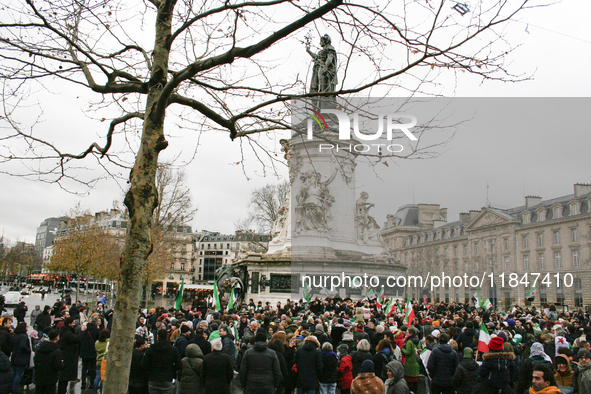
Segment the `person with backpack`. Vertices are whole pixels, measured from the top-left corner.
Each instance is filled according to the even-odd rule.
[[[189,344],[186,349],[186,356],[182,360],[182,367],[179,373],[180,389],[180,394],[200,394],[204,393],[204,386],[202,378],[203,354],[199,346],[195,344]]]

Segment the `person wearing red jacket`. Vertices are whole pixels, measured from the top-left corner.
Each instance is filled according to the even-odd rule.
[[[353,380],[352,369],[352,357],[348,353],[349,347],[345,344],[340,344],[337,348],[339,358],[339,362],[337,370],[337,385],[340,390],[342,394],[349,394],[351,386]]]

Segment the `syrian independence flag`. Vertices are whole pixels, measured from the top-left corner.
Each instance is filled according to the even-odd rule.
[[[480,297],[478,289],[473,295],[473,299],[475,307],[476,308],[480,308],[482,304]]]
[[[183,295],[184,289],[184,278],[181,279],[181,284],[176,298],[175,305],[175,309],[177,310],[181,310],[182,304]]]
[[[383,287],[381,288],[376,301],[376,304],[378,308],[382,308],[382,307],[384,303],[384,296],[385,292]]]
[[[484,309],[488,309],[492,307],[492,304],[489,299],[486,299],[483,304]]]
[[[306,283],[304,283],[303,297],[307,303],[310,303],[311,297],[310,299],[310,294],[308,288],[308,284]]]
[[[387,305],[386,306],[385,311],[386,317],[388,317],[393,313],[396,308],[394,298],[391,298]]]
[[[408,297],[406,307],[406,316],[407,326],[411,325],[411,324],[415,317],[414,310],[410,301],[410,297]]]
[[[397,307],[398,309],[401,314],[404,314],[405,313],[405,309],[400,302],[399,304],[398,302]]]
[[[526,299],[531,301],[535,299],[537,291],[537,289],[532,282],[529,289],[526,292]]]
[[[375,294],[373,290],[374,289],[369,289],[369,290],[366,295],[363,299],[362,301],[367,301],[376,298]]]
[[[491,338],[485,325],[483,321],[481,324],[479,337],[477,350],[482,353],[486,353],[489,352],[488,344],[489,344]]]
[[[217,286],[217,282],[214,280],[213,295],[213,306],[215,310],[220,311],[221,309],[221,305],[218,288]]]
[[[230,296],[228,304],[228,310],[230,310],[234,309],[234,305],[235,293],[234,287],[232,287]]]

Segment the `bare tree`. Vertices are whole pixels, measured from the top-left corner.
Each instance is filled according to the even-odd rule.
[[[238,222],[237,226],[240,226],[239,230],[244,230],[244,227],[248,228],[251,223],[256,223],[259,233],[269,233],[274,223],[278,216],[278,212],[281,205],[287,201],[289,192],[289,182],[285,181],[278,184],[268,184],[260,188],[254,189],[251,193],[249,200],[249,204],[251,211],[247,219],[242,222]]]
[[[342,95],[366,91],[380,85],[412,93],[447,69],[458,70],[493,79],[513,78],[502,64],[508,50],[501,26],[527,5],[528,0],[495,2],[476,1],[468,15],[459,15],[445,0],[347,3],[338,0],[324,2],[283,0],[233,1],[150,0],[142,2],[111,2],[104,0],[57,0],[45,3],[26,0],[5,3],[0,28],[0,75],[3,81],[3,124],[0,148],[1,172],[55,182],[67,188],[73,181],[91,185],[97,179],[130,168],[129,187],[125,199],[130,219],[120,270],[118,299],[114,307],[114,318],[104,390],[105,394],[121,393],[127,390],[135,317],[139,302],[145,262],[153,251],[152,220],[159,198],[156,182],[159,155],[167,146],[173,130],[163,128],[168,115],[198,131],[223,130],[233,140],[242,137],[246,145],[261,146],[260,133],[289,128],[287,111],[283,104],[295,98]],[[85,89],[97,95],[90,109],[95,111],[97,130],[88,135],[83,129],[76,140],[60,141],[58,136],[45,134],[41,123],[18,122],[19,110],[28,109],[38,90],[61,88],[70,83],[74,97]],[[340,38],[340,51],[347,59],[340,63],[338,91],[306,93],[305,81],[298,75],[281,71],[289,42],[303,41],[304,28],[326,31]],[[93,159],[106,170],[97,177],[89,167]],[[273,152],[266,152],[268,159],[276,160]],[[60,80],[60,86],[51,85],[52,80]],[[97,129],[106,122],[103,133]]]

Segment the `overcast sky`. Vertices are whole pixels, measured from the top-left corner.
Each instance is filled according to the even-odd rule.
[[[507,123],[502,125],[490,120],[490,128],[480,127],[458,130],[457,135],[437,159],[405,162],[383,169],[382,178],[395,181],[395,187],[386,187],[390,198],[386,201],[377,198],[379,182],[375,180],[357,185],[360,190],[370,189],[370,199],[378,204],[371,213],[381,225],[387,213],[394,213],[398,206],[412,202],[437,203],[449,208],[449,220],[456,220],[458,212],[483,207],[487,200],[487,182],[489,202],[500,207],[510,207],[523,204],[523,196],[529,194],[541,195],[545,199],[572,193],[572,184],[578,182],[591,183],[589,145],[591,138],[588,123],[575,116],[588,113],[590,100],[557,102],[564,112],[553,111],[553,102],[546,100],[538,111],[528,100],[527,117],[537,122],[517,122],[520,112],[513,112]],[[514,45],[522,45],[511,58],[514,62],[508,66],[517,73],[534,73],[533,80],[516,83],[486,82],[466,74],[459,74],[458,79],[441,80],[438,93],[462,97],[587,97],[591,91],[591,81],[588,70],[591,63],[591,27],[587,19],[591,12],[591,6],[588,2],[565,1],[550,7],[530,11],[518,18],[507,37]],[[250,156],[245,162],[245,175],[241,166],[234,164],[241,160],[239,142],[231,142],[226,134],[202,135],[196,157],[186,168],[195,204],[198,210],[192,226],[195,231],[204,229],[229,233],[234,232],[234,222],[246,216],[248,195],[253,188],[278,181],[271,171],[265,170]],[[111,208],[115,199],[121,202],[123,191],[116,182],[105,180],[85,196],[72,195],[55,185],[29,181],[0,174],[0,229],[8,240],[34,242],[36,229],[45,218],[64,214],[77,203],[94,212]],[[66,105],[48,102],[50,110],[58,118],[64,118]],[[171,140],[171,146],[164,152],[172,158],[182,145],[179,140]],[[283,136],[269,136],[270,143],[275,143]],[[282,177],[288,172],[279,165],[278,172]],[[561,118],[568,118],[567,127],[562,127]],[[482,110],[483,121],[492,114]],[[567,108],[574,108],[569,116]],[[497,113],[496,120],[504,115]]]

